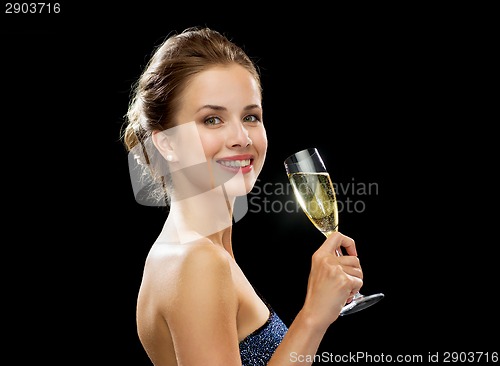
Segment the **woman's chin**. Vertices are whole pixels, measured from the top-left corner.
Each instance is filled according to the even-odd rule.
[[[237,174],[222,183],[225,192],[228,197],[240,197],[249,194],[252,190],[256,182],[256,177],[252,174]]]
[[[240,197],[248,195],[251,191],[253,186],[248,187],[244,186],[237,187],[233,187],[230,185],[225,185],[224,188],[225,188],[225,192],[228,197]]]

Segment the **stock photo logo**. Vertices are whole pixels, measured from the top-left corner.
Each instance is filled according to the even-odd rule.
[[[249,194],[248,203],[248,209],[250,213],[272,213],[276,214],[283,213],[303,213],[300,204],[294,196],[292,185],[288,183],[276,182],[263,182],[258,179],[254,188]],[[352,177],[350,181],[344,182],[333,183],[334,189],[337,197],[336,201],[338,212],[343,213],[360,214],[366,212],[367,208],[367,200],[369,196],[379,196],[379,184],[376,182],[361,182]]]
[[[248,211],[248,205],[245,182],[241,171],[234,173],[220,172],[212,168],[206,159],[198,131],[194,122],[190,122],[169,129],[160,133],[165,134],[165,138],[176,142],[178,147],[176,154],[183,158],[160,152],[150,136],[135,147],[128,153],[128,161],[130,177],[133,191],[136,202],[145,206],[158,207],[167,206],[172,202],[173,181],[177,182],[176,187],[176,199],[185,201],[189,200],[212,207],[227,207],[225,198],[229,195],[237,197],[231,213],[233,222],[241,220]],[[194,185],[187,184],[184,177],[188,177],[188,181],[194,182]]]

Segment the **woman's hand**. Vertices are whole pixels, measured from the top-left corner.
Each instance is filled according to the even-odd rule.
[[[312,264],[308,282],[307,293],[303,310],[316,326],[326,328],[337,319],[343,306],[359,291],[363,283],[362,279],[363,275],[357,254],[354,240],[338,232],[333,232],[325,241],[312,256]],[[341,257],[336,253],[341,253],[341,247],[344,247],[347,255]]]

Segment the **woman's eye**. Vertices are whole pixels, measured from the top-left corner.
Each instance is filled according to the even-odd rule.
[[[205,119],[204,123],[207,125],[212,126],[218,125],[222,123],[222,121],[217,117],[210,117],[206,119]]]
[[[246,122],[259,122],[260,120],[254,115],[249,115],[245,117],[244,117],[243,121]]]

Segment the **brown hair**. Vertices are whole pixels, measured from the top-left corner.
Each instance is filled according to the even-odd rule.
[[[176,125],[175,117],[178,107],[181,94],[190,79],[201,72],[218,65],[239,64],[249,71],[260,85],[260,77],[256,66],[245,52],[221,33],[206,27],[191,27],[180,33],[166,38],[164,42],[157,47],[138,80],[134,85],[121,137],[128,151],[136,151],[135,158],[140,165],[150,167],[143,172],[148,172],[156,183],[162,182],[163,192],[159,195],[156,189],[156,196],[166,198],[166,191],[165,174],[161,172],[164,167],[161,168],[152,163],[162,161],[151,154],[159,154],[150,141],[151,133],[156,130],[165,130]]]

